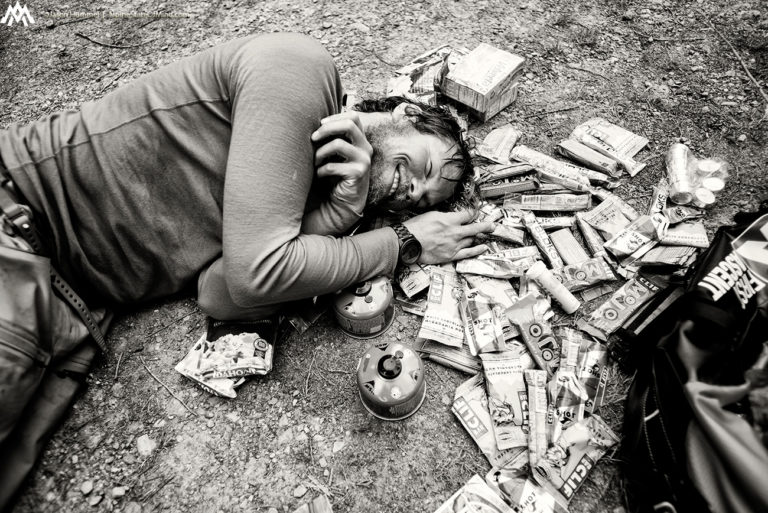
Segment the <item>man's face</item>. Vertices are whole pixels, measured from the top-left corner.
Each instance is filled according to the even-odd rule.
[[[460,171],[456,164],[449,161],[456,152],[454,144],[439,137],[418,132],[408,120],[372,126],[366,131],[366,135],[374,151],[371,164],[368,204],[384,209],[398,211],[409,209],[426,209],[449,199],[453,194]]]

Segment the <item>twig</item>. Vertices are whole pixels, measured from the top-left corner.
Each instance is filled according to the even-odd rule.
[[[746,64],[734,47],[730,42],[711,22],[704,13],[700,13],[705,17],[705,21],[710,27],[728,46],[737,60],[738,60],[742,67],[765,101],[766,103],[766,107],[764,115],[760,122],[764,121],[768,116],[768,96],[748,69]]]
[[[610,80],[605,76],[597,72],[588,69],[575,66],[569,64],[568,68],[571,69],[585,72],[602,78],[605,80]]]
[[[95,18],[98,16],[94,15],[81,18],[76,18],[76,19],[59,22],[55,22],[45,27],[48,29],[52,29],[61,26],[77,23]]]
[[[199,415],[194,411],[181,399],[163,382],[158,378],[155,375],[149,368],[146,363],[142,356],[139,356],[140,361],[149,374],[160,384],[178,401],[191,413],[195,416]]]
[[[527,119],[532,118],[539,117],[555,113],[569,111],[579,108],[578,106],[574,106],[572,107],[552,110],[526,116],[522,119]]]
[[[392,67],[400,67],[400,65],[394,64],[390,62],[389,62],[379,55],[379,53],[375,51],[371,51],[372,54],[379,60],[385,64]]]
[[[349,371],[340,370],[336,369],[325,369],[324,372],[336,373],[341,374],[353,374],[353,372]]]
[[[78,32],[73,35],[80,37],[100,46],[116,49],[127,49],[136,48],[147,44],[155,40],[147,41],[139,44],[133,45],[115,45],[98,41],[93,39],[88,36]]]
[[[184,315],[172,320],[148,335],[147,334],[147,339],[148,339],[162,331],[176,324],[187,317],[193,315],[197,311],[191,311]]]
[[[308,389],[310,377],[312,373],[312,368],[316,358],[316,351],[313,351],[313,356],[311,361],[309,367],[305,381],[304,392],[305,396],[308,395]]]
[[[124,353],[122,352],[120,352],[116,366],[114,381],[117,381],[118,379],[119,370],[122,357]]]
[[[314,458],[312,445],[311,436],[308,436],[307,439],[309,451],[310,459],[312,465],[316,464],[315,463]]]
[[[122,72],[119,74],[102,87],[98,94],[102,93],[113,84],[121,78],[126,74],[126,72]]]
[[[153,490],[142,496],[140,502],[145,502],[157,493],[175,478],[175,476],[172,476],[166,479],[166,480]]]

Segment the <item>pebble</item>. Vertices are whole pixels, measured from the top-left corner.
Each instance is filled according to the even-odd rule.
[[[111,493],[111,494],[113,498],[116,498],[122,497],[126,494],[127,490],[127,487],[123,486],[119,486],[112,488]]]
[[[137,440],[137,448],[140,456],[146,457],[152,454],[152,452],[157,448],[157,442],[152,439],[146,434],[140,436]]]
[[[293,492],[293,496],[296,498],[300,498],[304,496],[307,492],[308,491],[306,487],[302,485],[300,485],[295,488]]]
[[[746,134],[742,134],[738,136],[738,141],[741,142],[745,142],[747,138]]]
[[[321,468],[326,468],[328,465],[327,461],[325,457],[321,457],[318,461],[318,465],[319,464]]]
[[[80,489],[84,496],[90,494],[94,487],[93,483],[91,480],[87,480],[81,484]]]
[[[206,418],[211,419],[214,417],[214,413],[211,411],[207,411],[205,415]]]
[[[287,427],[289,424],[289,420],[286,414],[283,414],[280,418],[278,422],[278,427]]]
[[[452,402],[449,396],[445,394],[441,397],[441,401],[444,405],[449,406],[453,403]]]
[[[275,396],[268,401],[269,406],[270,405],[273,405],[277,403],[278,401],[278,400]]]
[[[267,510],[267,513],[279,513],[278,509],[273,507],[272,507]]]
[[[334,454],[341,451],[345,446],[345,442],[343,441],[337,441],[333,443],[332,451]]]
[[[215,422],[213,420],[209,420],[206,425],[207,425],[208,428],[213,428],[215,426]]]
[[[127,503],[123,509],[123,513],[142,513],[142,509],[143,509],[141,504],[133,501]]]
[[[103,497],[102,495],[94,495],[89,498],[88,502],[90,506],[95,506],[99,504],[102,501]]]

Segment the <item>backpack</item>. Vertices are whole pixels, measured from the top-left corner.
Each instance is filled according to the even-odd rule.
[[[634,504],[642,511],[714,513],[768,511],[768,452],[748,422],[749,412],[744,399],[750,388],[744,377],[745,373],[756,361],[768,336],[768,213],[758,218],[759,213],[737,215],[737,225],[720,227],[709,247],[690,269],[682,283],[670,286],[665,297],[674,299],[665,302],[663,297],[646,307],[635,323],[621,332],[625,345],[631,348],[622,361],[635,372],[626,400],[622,443],[619,456]]]

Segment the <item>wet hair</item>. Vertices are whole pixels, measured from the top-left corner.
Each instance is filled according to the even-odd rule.
[[[453,197],[449,198],[442,206],[450,209],[457,208],[476,208],[478,201],[477,188],[473,180],[474,170],[471,153],[473,141],[465,136],[464,132],[449,110],[440,106],[434,106],[419,102],[400,96],[388,96],[383,98],[364,100],[354,105],[354,110],[367,113],[374,112],[391,112],[402,103],[411,104],[405,108],[405,114],[412,123],[415,129],[421,133],[436,136],[451,142],[455,145],[456,150],[447,164],[461,171],[458,178],[442,178],[457,183]],[[410,108],[411,105],[418,108]]]

